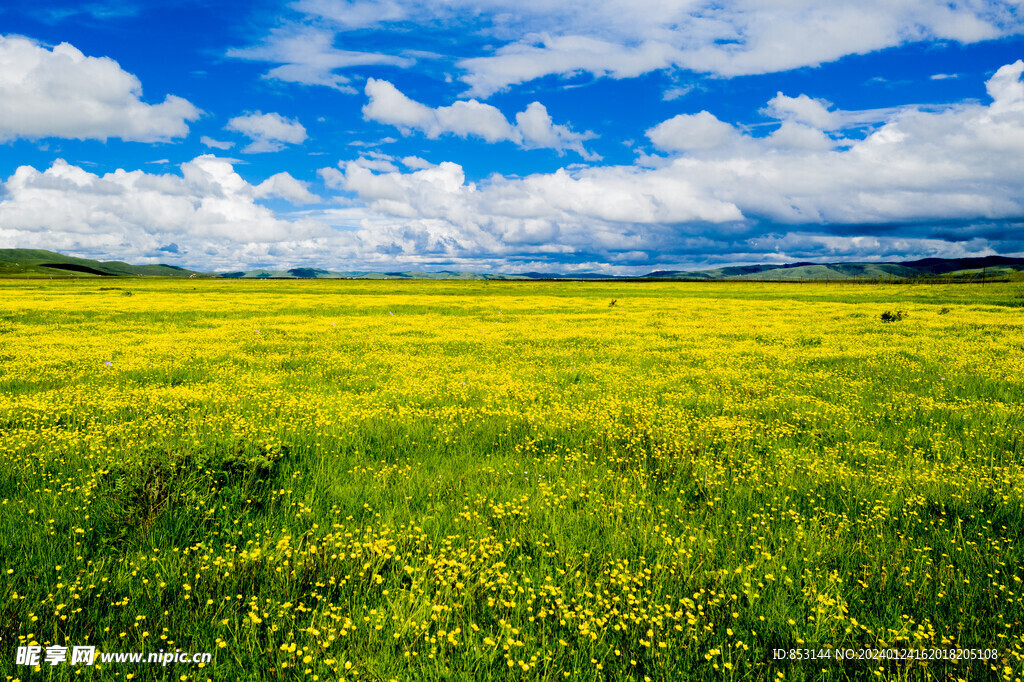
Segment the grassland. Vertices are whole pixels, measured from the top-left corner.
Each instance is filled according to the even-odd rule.
[[[759,284],[136,280],[0,281],[0,679],[394,680],[1021,679],[1024,664],[1024,471],[1024,284],[920,286]],[[101,651],[212,651],[210,665],[15,666],[15,648],[28,645],[95,645]],[[956,663],[775,662],[771,650],[821,646],[996,649],[998,660]],[[879,315],[897,309],[908,316],[886,324]]]

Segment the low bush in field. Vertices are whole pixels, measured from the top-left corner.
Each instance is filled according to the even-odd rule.
[[[907,312],[900,310],[894,311],[885,311],[879,316],[882,322],[888,323],[900,321],[909,316]]]

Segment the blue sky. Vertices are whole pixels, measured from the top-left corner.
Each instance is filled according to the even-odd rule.
[[[31,2],[7,0],[0,9],[0,247],[48,248],[86,257],[175,264],[202,269],[315,266],[339,270],[591,271],[624,274],[757,262],[884,260],[1024,253],[1024,2],[873,0],[825,3],[808,0],[599,0],[585,4],[545,0],[384,0]]]

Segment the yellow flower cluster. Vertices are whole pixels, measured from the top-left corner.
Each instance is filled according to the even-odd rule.
[[[998,651],[998,657],[963,661],[858,663],[857,675],[1020,680],[1024,669],[1024,457],[1024,293],[1020,285],[946,286],[625,283],[117,280],[133,297],[90,280],[0,283],[0,647],[93,644],[101,651],[208,650],[214,659],[204,667],[177,664],[170,679],[560,679],[657,680],[842,676],[842,663],[773,661],[775,649],[878,648]],[[127,664],[53,668],[54,676],[147,677],[153,670]],[[0,657],[0,678],[30,678],[10,657]],[[878,314],[898,306],[908,317],[885,325]]]

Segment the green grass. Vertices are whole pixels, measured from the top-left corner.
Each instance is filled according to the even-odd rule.
[[[1021,285],[865,285],[356,281],[83,280],[0,282],[0,605],[0,674],[12,679],[179,679],[558,680],[851,679],[976,679],[1020,679],[1024,649],[1022,472],[1024,332]],[[127,664],[31,671],[14,666],[14,649],[30,642],[96,645],[102,652],[171,649],[214,653],[208,666]],[[771,651],[809,646],[997,649],[998,664],[778,663]],[[899,309],[908,317],[883,324],[881,312]]]

